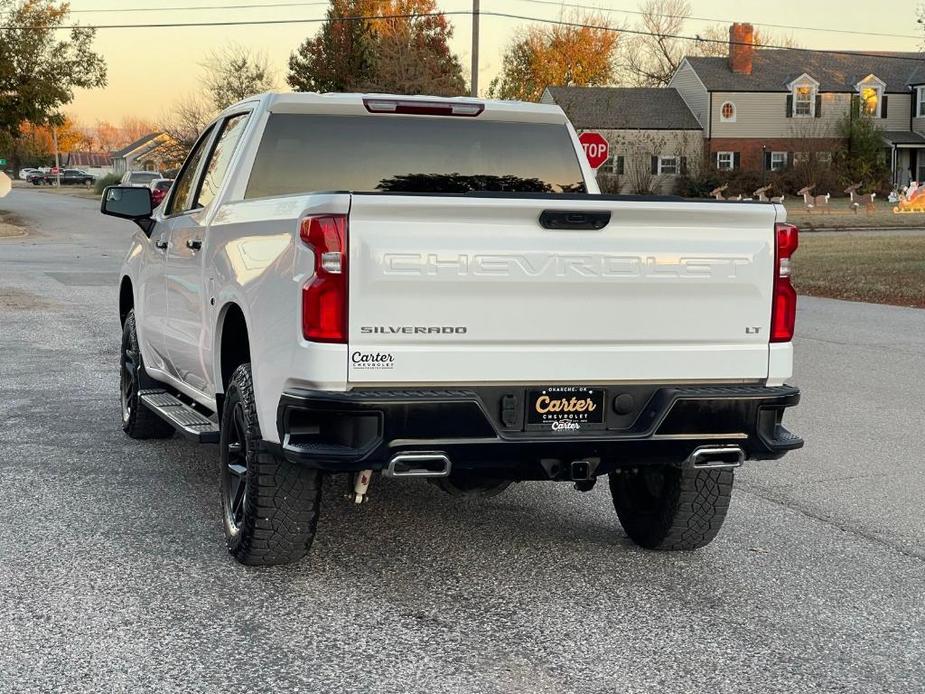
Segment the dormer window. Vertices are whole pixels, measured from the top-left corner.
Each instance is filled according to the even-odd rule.
[[[885,83],[874,75],[870,74],[856,85],[859,97],[860,111],[869,115],[874,118],[881,118],[885,116],[884,111],[884,93]]]
[[[788,100],[788,117],[811,118],[816,117],[818,108],[817,98],[819,83],[805,72],[787,86],[791,91]]]
[[[879,116],[879,108],[881,101],[881,89],[875,86],[866,86],[861,88],[860,92],[861,96],[861,105],[864,112],[875,117]]]
[[[808,85],[799,86],[794,89],[794,116],[803,116],[812,117],[815,97],[813,88]]]

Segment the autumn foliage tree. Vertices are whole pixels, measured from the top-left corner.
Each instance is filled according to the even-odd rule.
[[[528,28],[520,38],[515,39],[504,53],[502,71],[490,84],[488,92],[492,98],[538,101],[546,86],[586,86],[605,85],[613,81],[616,69],[615,59],[619,35],[600,15],[577,14],[571,16],[566,23]]]
[[[438,12],[435,0],[332,0],[326,19],[316,36],[307,38],[290,57],[287,83],[297,91],[376,91],[406,94],[427,93],[442,95],[457,95],[465,92],[465,82],[459,60],[449,49],[448,42],[452,35],[452,28],[444,15]]]
[[[57,39],[57,32],[68,18],[69,8],[67,3],[57,4],[49,0],[0,0],[0,15],[3,19],[0,29],[0,131],[8,138],[19,136],[22,123],[44,124],[61,122],[59,109],[73,100],[74,89],[105,86],[106,70],[103,58],[92,51],[94,29],[81,27],[70,29],[66,39]]]

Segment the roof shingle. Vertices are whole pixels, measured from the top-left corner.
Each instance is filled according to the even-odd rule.
[[[923,79],[925,52],[866,52],[858,54],[815,52],[787,49],[763,49],[754,51],[752,75],[731,72],[726,57],[690,57],[686,59],[709,91],[786,91],[788,83],[805,72],[821,83],[819,90],[829,92],[854,92],[856,84],[871,73],[886,83],[886,92],[907,92],[914,79]]]
[[[551,87],[547,89],[554,102],[562,108],[576,129],[608,129],[701,130],[700,125],[676,90],[663,88],[583,87]]]

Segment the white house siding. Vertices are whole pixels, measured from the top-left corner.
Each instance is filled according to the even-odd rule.
[[[911,94],[888,93],[888,101],[887,118],[881,120],[883,129],[893,131],[906,131],[910,130],[910,122],[912,103],[912,99]]]
[[[925,133],[925,117],[917,118],[912,119],[912,129],[917,132]]]
[[[717,138],[786,138],[797,137],[837,137],[837,126],[843,115],[849,111],[852,94],[822,92],[821,118],[786,117],[787,92],[713,92],[711,136]],[[890,93],[888,100],[887,118],[877,120],[878,125],[885,130],[908,130],[912,97],[907,94]],[[720,113],[722,104],[727,101],[732,102],[736,108],[736,122],[722,122]]]
[[[685,60],[672,77],[668,87],[676,89],[702,127],[708,121],[709,93],[689,64]]]

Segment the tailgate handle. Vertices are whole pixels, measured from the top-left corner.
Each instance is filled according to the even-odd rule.
[[[542,227],[546,229],[573,230],[601,230],[609,224],[611,216],[611,211],[570,211],[544,210],[539,217],[539,221]]]

